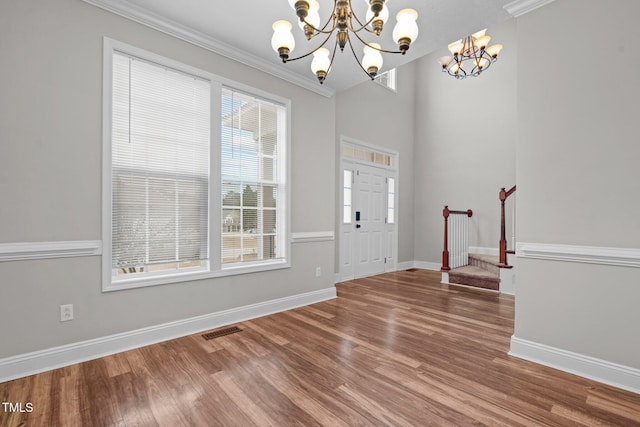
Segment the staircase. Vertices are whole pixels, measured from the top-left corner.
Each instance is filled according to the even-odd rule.
[[[469,253],[469,264],[464,266],[452,269],[448,273],[448,280],[450,284],[458,284],[498,291],[500,288],[500,281],[499,256],[475,254]]]
[[[496,291],[515,295],[515,273],[513,267],[508,261],[508,254],[515,254],[507,249],[505,217],[505,201],[517,190],[515,185],[509,190],[501,189],[499,194],[501,217],[499,250],[499,256],[485,255],[469,253],[467,220],[472,217],[473,211],[469,209],[465,211],[451,210],[445,205],[443,212],[444,224],[444,249],[442,255],[442,283],[463,285]]]

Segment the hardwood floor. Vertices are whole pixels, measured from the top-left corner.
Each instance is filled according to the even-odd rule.
[[[338,299],[237,324],[243,331],[207,341],[199,334],[0,384],[1,402],[32,402],[32,413],[0,413],[0,426],[185,426],[189,425],[266,426],[358,426],[394,425],[403,426],[455,426],[478,425],[501,426],[562,426],[593,425],[640,426],[640,396],[506,355],[513,330],[514,305],[512,297],[466,288],[441,285],[439,272],[421,271],[394,273],[338,284]]]

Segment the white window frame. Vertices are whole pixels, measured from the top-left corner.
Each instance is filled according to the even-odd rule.
[[[103,135],[102,208],[102,291],[104,292],[181,282],[286,268],[290,267],[291,251],[290,210],[291,202],[290,156],[291,124],[291,101],[252,87],[213,74],[124,43],[105,37],[103,41]],[[112,116],[112,100],[113,58],[114,52],[119,52],[196,76],[211,82],[211,136],[209,188],[209,268],[199,268],[194,271],[173,271],[113,280],[111,263],[112,215]],[[282,105],[285,109],[286,120],[284,149],[278,160],[284,165],[283,181],[286,192],[284,198],[284,224],[280,241],[283,254],[282,258],[223,266],[221,260],[221,225],[222,209],[220,164],[221,134],[221,99],[223,86]]]
[[[397,93],[397,70],[398,69],[394,68],[379,74],[375,77],[374,81],[386,88],[392,91]],[[386,77],[386,83],[382,83],[383,77]]]

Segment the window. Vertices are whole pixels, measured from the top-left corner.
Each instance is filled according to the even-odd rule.
[[[387,178],[387,223],[391,224],[395,223],[395,178]]]
[[[235,263],[282,259],[284,255],[284,234],[282,233],[285,201],[283,197],[286,193],[282,158],[284,154],[282,144],[277,143],[284,140],[285,110],[282,106],[226,88],[222,92],[222,137],[221,148],[222,192],[222,263],[231,265]]]
[[[287,255],[288,217],[287,158],[288,102],[270,100],[269,95],[234,83],[127,45],[105,39],[105,117],[103,199],[103,290],[114,290],[276,268],[288,267]]]
[[[376,76],[374,80],[383,86],[396,92],[396,68],[389,70]]]
[[[353,171],[344,169],[343,172],[343,224],[350,224],[352,221],[352,195],[353,175]]]
[[[344,158],[355,159],[353,160],[368,162],[388,167],[394,166],[392,163],[393,156],[389,154],[379,152],[369,148],[344,144],[342,148],[342,154]]]

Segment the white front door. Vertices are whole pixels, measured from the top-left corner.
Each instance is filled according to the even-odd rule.
[[[354,278],[379,274],[385,271],[386,198],[386,173],[384,169],[370,166],[358,165],[355,172],[354,181],[354,198],[353,202],[354,222]]]
[[[397,239],[396,202],[396,172],[373,166],[348,163],[343,167],[343,206],[340,242],[340,280],[350,280],[354,278],[369,276],[395,270],[396,264]]]

